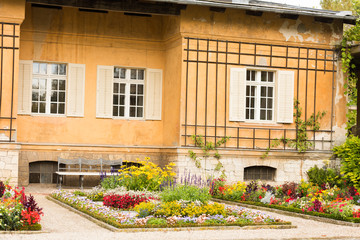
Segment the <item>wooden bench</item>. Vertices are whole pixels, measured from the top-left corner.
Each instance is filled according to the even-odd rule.
[[[81,158],[73,159],[68,159],[58,158],[58,170],[56,173],[58,176],[57,183],[60,189],[64,176],[79,176],[79,185],[82,190],[83,187],[84,176],[99,176],[107,172],[114,172],[118,169],[113,168],[122,165],[122,159],[116,160],[103,160],[102,158],[94,160],[90,160]]]

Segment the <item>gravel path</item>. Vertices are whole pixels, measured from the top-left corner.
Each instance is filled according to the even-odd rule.
[[[360,227],[354,227],[342,226],[287,216],[269,212],[269,214],[291,222],[298,227],[294,229],[270,229],[248,230],[241,229],[237,230],[212,230],[180,231],[176,232],[172,231],[164,232],[128,232],[112,232],[103,228],[88,220],[46,199],[46,195],[54,189],[46,188],[47,189],[32,186],[26,189],[26,193],[30,193],[34,195],[36,200],[43,209],[45,214],[41,221],[43,229],[47,233],[33,234],[6,234],[0,235],[0,239],[9,239],[13,240],[17,239],[46,240],[60,239],[63,240],[74,239],[78,240],[85,239],[87,240],[92,239],[138,239],[146,239],[152,240],[165,239],[169,240],[178,239],[184,240],[189,239],[270,239],[360,239]]]

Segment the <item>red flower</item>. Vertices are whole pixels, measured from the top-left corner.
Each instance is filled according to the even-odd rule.
[[[259,195],[259,199],[262,199],[262,197],[263,196]]]

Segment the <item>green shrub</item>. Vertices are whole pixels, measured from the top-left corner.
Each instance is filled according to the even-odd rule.
[[[166,219],[160,218],[150,218],[147,222],[148,225],[166,225],[167,223]]]
[[[76,190],[72,193],[75,195],[80,196],[86,196],[86,193],[82,191],[78,190]]]
[[[10,206],[6,206],[5,204],[1,204],[0,207],[0,230],[6,230],[4,231],[11,230],[19,230],[23,225],[21,218],[22,204],[19,202],[14,202],[14,205]]]
[[[107,190],[108,189],[113,189],[121,186],[122,185],[120,181],[120,176],[114,175],[113,176],[105,177],[101,182],[101,187]]]
[[[341,158],[341,174],[343,174],[345,179],[351,182],[355,187],[359,189],[360,187],[360,141],[359,137],[351,136],[347,138],[346,142],[339,146],[333,148],[333,152],[337,157]]]
[[[343,183],[342,176],[341,178],[340,172],[335,169],[325,167],[323,168],[318,168],[316,164],[315,166],[311,168],[307,171],[308,181],[318,186],[323,187],[327,184],[331,187],[335,186],[342,187]]]
[[[165,202],[170,202],[174,201],[183,200],[192,202],[197,200],[203,203],[208,202],[206,201],[210,200],[211,196],[209,192],[209,188],[203,187],[205,188],[200,188],[196,186],[190,185],[178,185],[175,187],[171,187],[166,189],[162,192],[160,194],[160,199]]]

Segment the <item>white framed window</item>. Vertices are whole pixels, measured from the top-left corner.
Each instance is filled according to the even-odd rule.
[[[97,85],[96,108],[96,117],[100,118],[154,120],[161,120],[162,114],[162,70],[146,68],[109,66],[99,65],[97,67]]]
[[[144,118],[144,103],[145,81],[145,69],[140,69],[128,68],[114,67],[113,95],[113,111],[112,113],[113,117],[134,118]]]
[[[53,114],[60,115],[65,114],[66,94],[67,66],[66,64],[60,63],[53,63],[33,62],[32,75],[32,87],[31,109],[31,113],[36,114]]]
[[[25,60],[20,60],[19,65],[18,98],[18,114],[46,116],[55,116],[84,117],[85,86],[85,64],[61,63],[56,63]]]
[[[274,122],[281,123],[293,123],[294,80],[294,71],[282,71],[270,69],[232,68],[230,70],[230,86],[229,90],[230,94],[229,101],[229,120],[232,121],[257,122],[266,122],[270,123]]]
[[[265,71],[249,70],[249,68],[246,72],[246,99],[245,118],[246,120],[263,121],[274,121],[274,114],[275,76],[275,72],[271,71]]]

